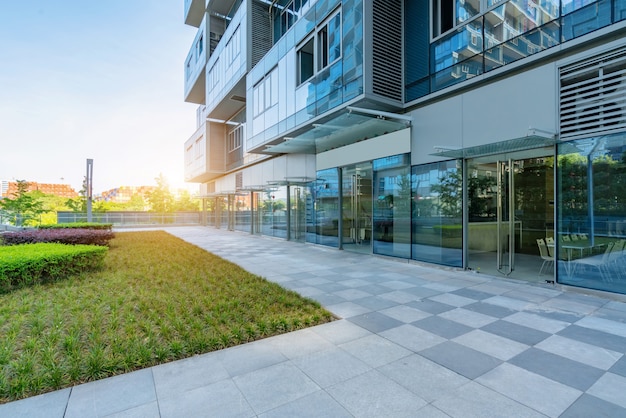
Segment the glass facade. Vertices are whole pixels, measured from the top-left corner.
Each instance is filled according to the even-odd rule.
[[[409,46],[406,52],[429,50],[428,56],[423,52],[419,52],[419,60],[430,62],[428,71],[414,63],[418,58],[406,60],[405,101],[411,101],[526,57],[620,21],[626,19],[626,0],[549,0],[533,1],[525,0],[489,1],[486,8],[480,12],[478,1],[455,1],[454,11],[431,10],[429,2],[409,2],[406,9],[405,44]],[[435,31],[436,38],[431,40],[428,31],[429,26],[424,24],[424,16],[431,16],[433,27],[441,27],[441,32]]]
[[[309,185],[309,191],[312,201],[311,211],[307,212],[307,216],[309,220],[307,227],[307,242],[339,248],[339,221],[340,217],[339,198],[339,171],[335,168],[331,169],[317,171],[317,180]]]
[[[626,250],[624,246],[626,238],[626,133],[590,138],[563,143],[558,146],[558,212],[557,219],[556,252],[558,281],[565,284],[622,293],[626,293]]]
[[[459,162],[454,160],[433,163],[413,167],[411,175],[412,204],[411,213],[412,258],[416,260],[459,267],[462,265],[462,169]]]

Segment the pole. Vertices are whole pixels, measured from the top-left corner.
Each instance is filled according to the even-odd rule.
[[[86,177],[87,211],[87,222],[92,222],[92,192],[93,170],[93,159],[87,159],[86,173]]]

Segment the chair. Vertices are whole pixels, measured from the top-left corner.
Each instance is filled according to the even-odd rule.
[[[552,264],[553,267],[554,263],[554,257],[550,253],[544,239],[537,239],[537,243],[539,250],[540,256],[543,261],[542,265],[539,272],[540,277],[543,272],[544,268],[548,265]]]
[[[593,267],[597,269],[601,276],[604,281],[612,281],[612,276],[610,266],[610,259],[613,252],[613,248],[616,243],[609,242],[606,247],[604,254],[579,259],[574,261],[575,265],[575,270],[577,266],[584,266]],[[621,253],[621,249],[619,252]]]
[[[552,257],[554,257],[555,246],[555,242],[553,237],[546,237],[545,242],[548,250],[548,254]]]

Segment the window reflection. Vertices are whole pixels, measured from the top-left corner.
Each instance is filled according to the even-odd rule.
[[[459,161],[444,161],[413,167],[411,179],[412,187],[412,238],[413,246],[412,259],[453,266],[462,266],[462,171]]]
[[[559,263],[558,279],[561,283],[622,293],[626,292],[626,261],[624,245],[626,238],[626,133],[580,140],[559,145],[558,168],[558,190],[559,208],[557,230],[557,243]]]

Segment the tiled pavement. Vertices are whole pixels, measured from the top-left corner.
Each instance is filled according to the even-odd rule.
[[[577,291],[500,279],[473,273],[426,267],[412,263],[350,253],[327,248],[200,227],[168,228],[169,232],[301,294],[317,300],[341,319],[327,324],[47,394],[0,406],[0,417],[330,417],[626,417],[626,303],[603,295],[587,295]]]

